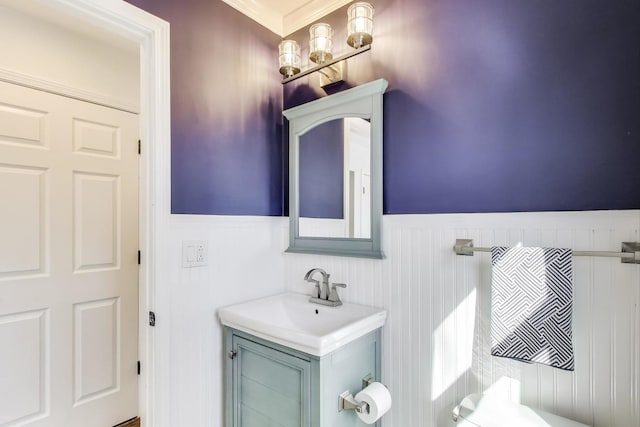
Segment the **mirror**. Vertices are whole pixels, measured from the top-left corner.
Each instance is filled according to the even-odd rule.
[[[295,252],[376,258],[383,258],[381,246],[382,192],[382,96],[388,85],[385,80],[378,80],[282,112],[289,120],[289,175],[290,245],[286,252]]]
[[[370,176],[371,151],[370,146],[370,121],[357,117],[346,117],[325,122],[311,129],[299,137],[299,213],[298,228],[300,236],[350,238],[371,238],[371,209]]]

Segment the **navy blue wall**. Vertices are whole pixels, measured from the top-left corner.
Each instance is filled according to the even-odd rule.
[[[384,213],[414,213],[623,209],[640,208],[640,30],[640,1],[568,0],[509,1],[505,0],[371,0],[376,9],[373,50],[349,61],[346,88],[382,77],[391,83],[385,98],[384,143]],[[324,95],[314,75],[284,86],[284,105],[286,109]],[[346,7],[322,19],[335,27],[334,51],[338,54],[349,49],[345,41]],[[292,35],[307,52],[308,32],[306,28]]]
[[[507,1],[503,0],[371,0],[376,8],[374,49],[349,61],[346,87],[384,77],[391,83],[385,98],[384,213],[410,213],[617,209],[640,208],[640,140],[640,30],[640,3],[636,1],[572,0]],[[129,0],[133,4],[171,22],[172,88],[172,213],[281,215],[286,173],[286,154],[282,142],[282,90],[276,62],[278,37],[221,2],[205,0]],[[314,74],[284,87],[284,107],[288,108],[324,95]],[[344,8],[326,17],[336,31],[334,42],[336,52],[347,51]],[[308,36],[306,28],[293,35],[307,51]]]
[[[300,198],[299,205],[301,217],[343,219],[344,183],[343,169],[344,165],[344,130],[342,119],[323,123],[300,136],[299,189]]]
[[[172,213],[199,214],[282,215],[283,190],[282,91],[277,65],[277,50],[279,37],[220,1],[204,0],[127,0],[133,4],[169,22],[171,26],[171,38],[172,190]]]

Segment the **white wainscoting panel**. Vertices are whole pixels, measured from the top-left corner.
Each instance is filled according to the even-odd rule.
[[[383,418],[383,427],[437,427],[453,425],[450,411],[466,394],[481,392],[492,393],[598,427],[640,426],[640,265],[623,264],[616,258],[574,257],[574,337],[576,368],[572,373],[544,366],[530,365],[490,356],[490,253],[476,253],[473,257],[457,256],[452,249],[456,238],[473,238],[476,246],[511,245],[566,247],[581,250],[620,251],[621,241],[640,241],[640,211],[626,211],[421,215],[384,216],[384,248],[387,258],[383,261],[285,253],[286,286],[289,291],[308,293],[311,285],[303,281],[304,272],[314,267],[326,268],[334,281],[349,284],[342,294],[344,301],[384,307],[390,312],[383,336],[383,380],[390,390],[394,401],[392,411]]]
[[[170,263],[163,268],[171,299],[170,313],[157,313],[156,326],[170,325],[170,347],[169,362],[164,365],[172,368],[166,375],[170,378],[170,407],[167,411],[170,415],[167,426],[223,426],[224,406],[224,380],[223,369],[225,360],[223,330],[217,316],[217,310],[223,306],[284,292],[284,262],[283,251],[286,247],[288,218],[210,216],[172,215],[170,224],[169,255]],[[182,244],[184,240],[206,240],[208,244],[208,265],[204,267],[182,268]]]

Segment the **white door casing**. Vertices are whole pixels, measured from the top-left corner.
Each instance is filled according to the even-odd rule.
[[[142,253],[139,280],[140,293],[139,304],[139,357],[142,363],[142,369],[139,381],[139,411],[142,426],[164,427],[170,424],[170,331],[171,319],[169,312],[171,299],[165,277],[164,267],[169,261],[166,250],[169,240],[167,234],[170,222],[170,134],[170,28],[169,23],[122,0],[47,0],[46,5],[56,9],[58,14],[70,14],[91,26],[97,26],[135,41],[140,44],[140,134],[143,146],[140,162],[140,246]],[[148,328],[147,320],[150,309],[160,314],[161,320],[155,328]],[[40,82],[19,82],[29,87],[40,87]],[[66,94],[66,88],[52,92]],[[15,81],[13,76],[8,81]]]
[[[0,339],[3,349],[0,356],[0,426],[26,425],[51,426],[109,426],[138,415],[137,357],[138,275],[137,255],[138,245],[138,119],[136,115],[7,83],[0,82],[0,245]]]

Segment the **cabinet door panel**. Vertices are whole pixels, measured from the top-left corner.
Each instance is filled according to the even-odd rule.
[[[259,353],[245,350],[242,355],[243,359],[243,368],[242,372],[243,378],[246,378],[273,390],[280,395],[287,398],[299,400],[301,392],[300,388],[303,371],[300,369],[294,369],[288,364],[281,363],[282,361],[265,356],[263,352]],[[273,388],[275,383],[278,388]]]
[[[308,361],[296,357],[264,346],[242,338],[233,336],[233,348],[237,355],[234,361],[234,417],[235,425],[239,427],[267,426],[290,427],[304,427],[309,426],[310,365]]]
[[[285,396],[278,390],[266,385],[261,384],[243,376],[241,380],[241,388],[240,403],[243,409],[248,408],[260,413],[265,417],[271,419],[276,420],[284,426],[298,426],[301,419],[301,412],[302,408],[300,396],[293,398]]]
[[[247,407],[241,407],[242,415],[242,422],[241,427],[283,427],[283,424],[268,417]]]

